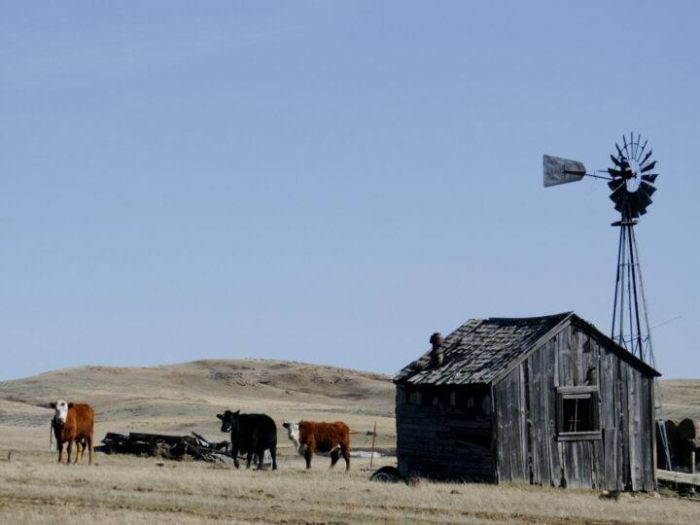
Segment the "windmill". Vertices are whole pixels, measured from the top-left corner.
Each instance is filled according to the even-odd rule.
[[[622,137],[622,146],[615,142],[615,151],[610,156],[613,165],[606,170],[598,170],[589,174],[582,162],[547,155],[543,155],[544,187],[579,181],[587,177],[607,180],[615,210],[620,213],[620,219],[610,225],[620,228],[611,332],[611,338],[643,361],[656,367],[638,249],[634,228],[640,216],[644,215],[652,202],[651,196],[655,193],[658,174],[654,172],[658,161],[652,159],[653,152],[639,134]],[[660,389],[656,388],[655,404],[656,414],[667,463],[670,469],[670,454],[662,415]]]

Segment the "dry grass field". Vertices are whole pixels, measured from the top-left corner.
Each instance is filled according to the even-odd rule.
[[[329,471],[326,457],[310,471],[305,471],[301,458],[283,457],[278,471],[246,471],[197,462],[178,462],[115,456],[99,456],[96,466],[79,465],[75,467],[54,464],[52,455],[45,452],[22,451],[13,456],[11,461],[0,463],[0,523],[67,523],[76,524],[173,523],[194,524],[214,522],[300,524],[309,523],[476,523],[601,524],[640,523],[697,523],[700,507],[698,502],[644,495],[614,500],[600,498],[599,494],[586,491],[568,491],[520,486],[499,486],[420,483],[416,486],[369,483],[366,461],[356,461],[349,473],[341,469]]]
[[[57,465],[55,453],[48,449],[50,410],[43,408],[49,400],[60,398],[90,402],[97,410],[96,436],[99,441],[106,432],[144,431],[185,434],[195,431],[213,440],[223,440],[215,414],[225,408],[267,412],[277,421],[302,418],[347,421],[354,432],[351,437],[355,449],[368,449],[371,436],[366,433],[377,423],[379,449],[393,449],[395,442],[393,386],[387,376],[290,362],[245,360],[237,361],[206,361],[154,368],[119,368],[89,367],[53,372],[30,378],[0,383],[0,523],[201,523],[218,522],[251,523],[548,523],[554,524],[697,523],[700,517],[699,501],[654,495],[640,495],[609,499],[596,492],[518,486],[430,483],[423,480],[415,486],[370,483],[368,460],[354,457],[350,473],[341,468],[328,470],[329,458],[317,456],[309,472],[281,432],[279,471],[236,470],[226,466],[198,462],[97,454],[94,467]],[[700,414],[700,381],[678,381],[664,383],[664,399],[673,418]],[[375,460],[374,468],[395,462],[390,456]]]
[[[661,380],[661,385],[664,408],[664,412],[667,418],[679,420],[688,417],[693,419],[700,420],[700,380],[694,379],[690,380],[686,379]]]

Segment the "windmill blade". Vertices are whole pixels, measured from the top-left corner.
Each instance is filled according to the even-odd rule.
[[[543,155],[543,183],[545,187],[579,181],[583,178],[586,173],[585,165],[578,161],[547,155]]]
[[[629,214],[630,218],[635,218],[639,216],[644,207],[641,202],[638,198],[630,199],[627,209]]]
[[[647,211],[646,206],[640,205],[631,210],[635,218],[640,216],[646,214]]]
[[[638,194],[636,192],[634,193],[630,193],[629,195],[629,199],[628,199],[630,206],[630,210],[633,211],[637,210],[641,208],[641,202]]]
[[[649,171],[653,170],[656,165],[657,161],[653,161],[648,165],[644,167],[640,170],[641,173],[645,173]]]
[[[612,180],[607,183],[608,186],[613,192],[620,188],[624,184],[624,180],[620,178],[615,178],[617,179]]]
[[[610,157],[610,158],[615,165],[621,168],[624,168],[626,164],[627,164],[625,160],[620,160],[622,159],[617,158],[611,154]]]
[[[609,197],[612,201],[616,203],[620,203],[626,200],[626,195],[624,183],[617,188],[613,190]]]
[[[641,182],[638,191],[642,191],[643,192],[650,197],[652,195],[656,192],[657,188],[645,182]]]
[[[607,171],[613,178],[627,178],[625,174],[629,174],[629,166],[626,167],[621,170],[619,170],[612,168],[608,168]]]
[[[619,146],[618,143],[615,143],[615,146],[619,155],[619,157],[624,158],[625,156]]]
[[[643,165],[644,165],[651,156],[653,154],[653,150],[651,150],[644,156],[643,160],[638,164]]]
[[[649,183],[654,184],[656,179],[658,176],[658,174],[644,174],[646,175],[642,175],[641,179]]]
[[[648,139],[647,141],[646,139],[641,149],[640,154],[640,158],[642,154],[643,154],[646,147],[648,143]]]
[[[647,194],[643,192],[638,191],[634,193],[635,197],[633,201],[638,210],[646,209],[652,202],[651,198]]]

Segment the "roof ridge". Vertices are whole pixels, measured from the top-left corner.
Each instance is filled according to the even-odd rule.
[[[537,320],[544,320],[557,318],[561,317],[563,319],[575,313],[574,311],[567,311],[559,313],[542,316],[522,317],[489,317],[484,321],[508,321],[527,322],[531,322]]]

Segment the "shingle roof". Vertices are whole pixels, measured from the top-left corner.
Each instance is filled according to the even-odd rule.
[[[441,347],[444,351],[444,365],[437,367],[429,367],[431,351],[427,352],[418,359],[402,369],[394,378],[395,382],[414,384],[448,385],[461,384],[485,384],[491,382],[513,361],[528,351],[538,340],[573,314],[567,312],[550,316],[526,318],[491,318],[483,320],[477,319],[469,320],[446,338]]]
[[[605,343],[605,345],[626,361],[654,376],[661,375],[657,371],[617,344],[592,325],[570,311],[548,316],[525,318],[505,318],[473,319],[468,321],[448,336],[440,347],[444,352],[443,365],[435,367],[430,366],[431,350],[402,369],[394,378],[395,383],[442,385],[473,384],[487,384],[498,378],[514,361],[528,352],[545,336],[565,323],[573,322]]]

